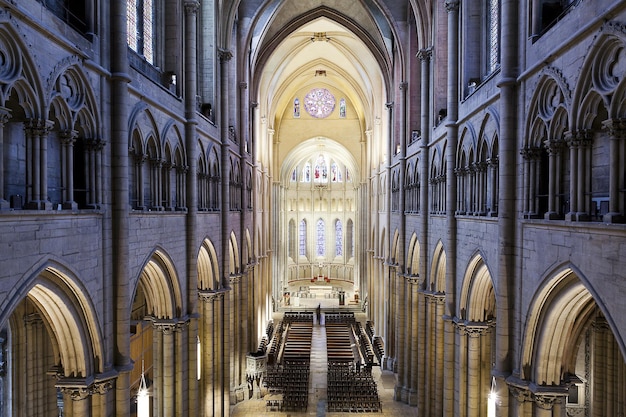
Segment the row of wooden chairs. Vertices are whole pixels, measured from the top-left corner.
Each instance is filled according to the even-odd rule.
[[[361,371],[354,368],[353,364],[329,363],[328,372],[327,408],[329,412],[376,412],[383,411],[378,393],[376,383],[373,379],[371,374],[368,370]]]

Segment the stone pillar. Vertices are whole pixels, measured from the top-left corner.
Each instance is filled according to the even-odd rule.
[[[419,355],[420,352],[419,347],[421,342],[419,334],[421,318],[419,304],[421,296],[419,290],[421,286],[421,280],[419,275],[413,275],[408,278],[410,297],[410,326],[407,331],[410,336],[407,344],[410,357],[409,379],[408,388],[409,388],[408,403],[413,406],[418,406],[418,401],[419,397],[418,392],[420,388],[419,370],[420,366]]]
[[[27,194],[26,201],[26,207],[31,209],[42,210],[51,209],[51,204],[48,200],[47,189],[47,143],[48,131],[51,126],[51,122],[33,119],[25,123],[24,127],[26,136],[27,156],[27,187],[30,186],[30,190]]]
[[[468,334],[464,327],[464,323],[456,321],[454,323],[455,327],[456,347],[456,351],[454,357],[454,362],[457,373],[454,380],[454,412],[445,416],[451,415],[458,416],[466,416],[468,408],[468,362]]]
[[[456,167],[456,152],[458,140],[458,130],[459,76],[458,60],[459,50],[459,0],[445,0],[445,7],[448,14],[447,75],[447,117],[446,121],[447,137],[446,154],[447,170],[446,174],[447,182],[446,197],[446,226],[448,230],[446,242],[446,286],[445,291],[447,295],[445,314],[448,318],[456,317],[456,275],[457,225],[455,216],[456,200],[456,183],[454,179],[454,171]],[[453,410],[455,401],[462,401],[454,398],[454,381],[458,381],[459,376],[455,375],[455,365],[454,361],[455,347],[455,334],[453,326],[446,332],[444,380],[449,382],[446,388],[444,411],[445,415],[456,415]]]
[[[63,147],[62,156],[62,183],[65,188],[63,198],[63,203],[62,205],[64,209],[76,210],[78,206],[74,198],[74,145],[78,132],[72,130],[61,133],[61,142]]]
[[[154,330],[154,340],[156,351],[154,354],[155,384],[155,389],[159,395],[155,394],[154,403],[154,417],[161,416],[165,417],[177,415],[176,383],[176,370],[179,369],[176,365],[177,350],[175,334],[180,331],[179,324],[171,321],[162,321],[156,320],[153,322]]]
[[[557,393],[544,393],[542,392],[533,394],[534,406],[533,417],[566,417],[566,390],[565,393],[561,392]]]
[[[217,294],[212,291],[200,291],[199,296],[200,300],[199,309],[201,315],[199,335],[201,346],[201,367],[199,396],[200,400],[200,417],[209,417],[216,415],[214,411],[214,398],[215,384],[214,365],[215,357],[214,353],[217,341],[217,339],[214,335],[215,331],[214,303],[217,298]]]
[[[64,401],[63,416],[66,417],[78,417],[91,416],[91,387],[84,379],[62,378],[56,385],[60,390],[62,392]]]
[[[566,220],[576,221],[576,213],[578,210],[578,187],[577,185],[579,181],[578,171],[575,167],[579,165],[578,158],[578,150],[579,142],[576,135],[572,132],[567,132],[565,139],[569,149],[570,157],[570,188],[569,192],[570,196],[570,209],[566,216]]]
[[[48,415],[56,406],[56,402],[54,392],[54,387],[51,391],[47,386],[52,386],[52,382],[46,375],[49,366],[47,352],[49,356],[53,353],[46,348],[49,343],[48,337],[44,323],[39,314],[33,313],[24,317],[25,335],[25,341],[23,363],[23,374],[18,379],[22,381],[25,397],[23,400],[23,405],[25,409],[24,416],[33,416]]]
[[[226,354],[227,350],[227,345],[225,341],[225,334],[228,334],[224,326],[226,321],[224,315],[225,304],[224,300],[225,296],[225,292],[218,292],[214,301],[214,338],[213,342],[214,346],[214,386],[213,390],[214,400],[214,408],[215,416],[220,416],[224,415],[225,397],[229,387],[226,385],[227,377],[226,372],[229,371],[230,363]]]
[[[609,223],[623,223],[626,219],[624,204],[620,189],[626,188],[625,181],[620,175],[624,170],[624,161],[621,159],[625,152],[626,142],[626,119],[611,119],[604,122],[603,125],[608,130],[610,139],[610,162],[609,185],[609,207],[608,212],[603,216],[603,221]],[[622,205],[620,208],[620,200],[622,200]]]
[[[556,208],[557,197],[558,161],[562,144],[561,141],[552,139],[544,141],[544,143],[549,153],[549,183],[548,210],[544,216],[547,219],[559,219],[559,214],[557,206]]]
[[[507,381],[508,386],[511,398],[517,401],[512,401],[511,406],[511,417],[522,417],[532,415],[532,394],[526,385],[522,386],[517,384],[513,381]],[[502,390],[498,391],[499,396],[506,393]]]
[[[444,322],[445,338],[444,343],[444,384],[443,388],[444,392],[443,412],[443,416],[454,416],[459,414],[455,414],[455,377],[457,379],[455,363],[455,344],[456,334],[455,325],[452,317],[445,315],[442,318]]]
[[[48,194],[48,136],[54,122],[49,121],[45,121],[36,131],[37,139],[40,144],[40,160],[38,160],[40,176],[39,191],[41,202],[40,200],[39,208],[43,210],[50,210],[52,207]]]
[[[516,317],[515,301],[517,297],[517,288],[521,278],[516,267],[519,256],[517,248],[521,246],[518,227],[517,186],[517,160],[519,128],[518,93],[519,60],[520,54],[519,43],[519,0],[501,0],[501,70],[498,85],[500,92],[500,111],[499,166],[499,186],[497,260],[494,286],[496,297],[496,313],[495,346],[493,371],[497,384],[504,386],[504,379],[510,375],[515,357],[519,357],[520,342],[516,336],[522,332],[516,326],[522,320]],[[503,396],[498,403],[497,415],[507,416],[509,412],[509,396]]]
[[[577,221],[586,221],[590,220],[590,212],[589,208],[590,200],[586,192],[591,191],[590,180],[591,174],[590,170],[591,166],[591,150],[593,138],[592,132],[587,130],[577,132],[579,144],[578,149],[578,163],[577,168],[578,172],[577,195]],[[573,167],[576,165],[569,165]]]
[[[445,337],[445,323],[443,319],[445,312],[446,295],[438,293],[432,296],[435,309],[435,313],[433,320],[435,327],[435,346],[434,363],[439,364],[444,363],[445,359],[444,355],[445,349],[444,341]],[[444,392],[444,373],[445,367],[436,366],[434,372],[434,406],[433,404],[434,411],[433,415],[438,416],[443,416]]]
[[[467,356],[466,360],[467,368],[467,417],[480,417],[485,410],[481,410],[481,405],[486,404],[486,398],[481,398],[481,394],[484,393],[483,381],[481,377],[482,360],[481,345],[481,339],[487,332],[489,328],[488,325],[478,324],[473,323],[462,328],[467,337]]]
[[[394,267],[395,273],[393,274],[395,279],[395,307],[394,307],[396,320],[394,328],[395,332],[395,345],[394,354],[397,373],[397,384],[395,388],[395,399],[406,402],[406,386],[404,386],[406,369],[406,364],[404,361],[405,335],[406,312],[405,289],[405,280],[403,275],[398,271],[398,267]]]
[[[133,368],[130,358],[130,317],[131,295],[135,290],[130,288],[129,251],[129,190],[128,186],[129,172],[128,124],[129,116],[129,98],[128,85],[131,80],[128,71],[127,18],[127,2],[122,0],[112,0],[110,4],[110,37],[109,41],[111,70],[110,94],[111,142],[111,195],[110,199],[112,224],[111,241],[116,242],[112,249],[111,263],[112,267],[111,297],[114,301],[115,311],[112,315],[115,321],[114,329],[115,335],[113,362],[116,369],[119,373],[115,386],[116,408],[115,415],[127,417],[130,413],[130,373]]]
[[[9,201],[5,199],[5,195],[4,182],[5,178],[4,173],[4,128],[6,124],[11,117],[9,109],[0,106],[0,210],[7,209],[11,207]]]
[[[489,209],[488,216],[492,217],[496,217],[498,212],[498,203],[497,199],[498,191],[498,173],[499,165],[498,156],[488,159],[489,179],[490,188],[491,192],[489,200]]]

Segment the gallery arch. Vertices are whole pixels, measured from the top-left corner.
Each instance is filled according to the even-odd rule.
[[[8,320],[8,325],[1,331],[4,372],[1,377],[3,413],[16,416],[43,415],[56,415],[61,412],[67,416],[89,415],[100,407],[106,399],[100,395],[108,393],[112,386],[111,381],[112,375],[104,376],[105,369],[101,331],[97,323],[93,307],[85,289],[79,283],[74,274],[60,264],[49,260],[28,281],[25,292],[17,292],[9,299],[12,312]]]
[[[533,298],[525,328],[522,349],[521,380],[510,379],[509,384],[515,391],[519,401],[517,406],[526,412],[539,413],[546,416],[557,416],[566,413],[586,413],[618,415],[625,412],[621,388],[626,382],[624,375],[626,368],[621,347],[614,335],[612,320],[606,317],[585,280],[578,275],[572,266],[565,266],[551,275]]]

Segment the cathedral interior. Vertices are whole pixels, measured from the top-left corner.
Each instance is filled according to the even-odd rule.
[[[626,1],[607,0],[0,0],[0,417],[146,417],[347,415],[352,413],[430,417],[626,417],[626,234]]]

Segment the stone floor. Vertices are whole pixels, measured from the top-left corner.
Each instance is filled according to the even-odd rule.
[[[372,374],[378,385],[378,391],[382,406],[382,413],[360,413],[326,412],[327,365],[325,328],[323,325],[324,321],[322,317],[322,325],[315,323],[313,329],[311,353],[311,370],[309,382],[309,404],[306,412],[285,411],[281,412],[273,411],[266,411],[266,404],[264,399],[248,400],[242,402],[231,408],[231,416],[236,417],[279,417],[320,416],[337,417],[354,415],[391,416],[397,417],[412,416],[417,416],[417,408],[393,400],[394,393],[395,377],[391,371],[383,371],[378,367],[374,367]],[[355,313],[356,320],[365,321],[365,314]],[[274,317],[279,320],[281,316],[278,315]]]

